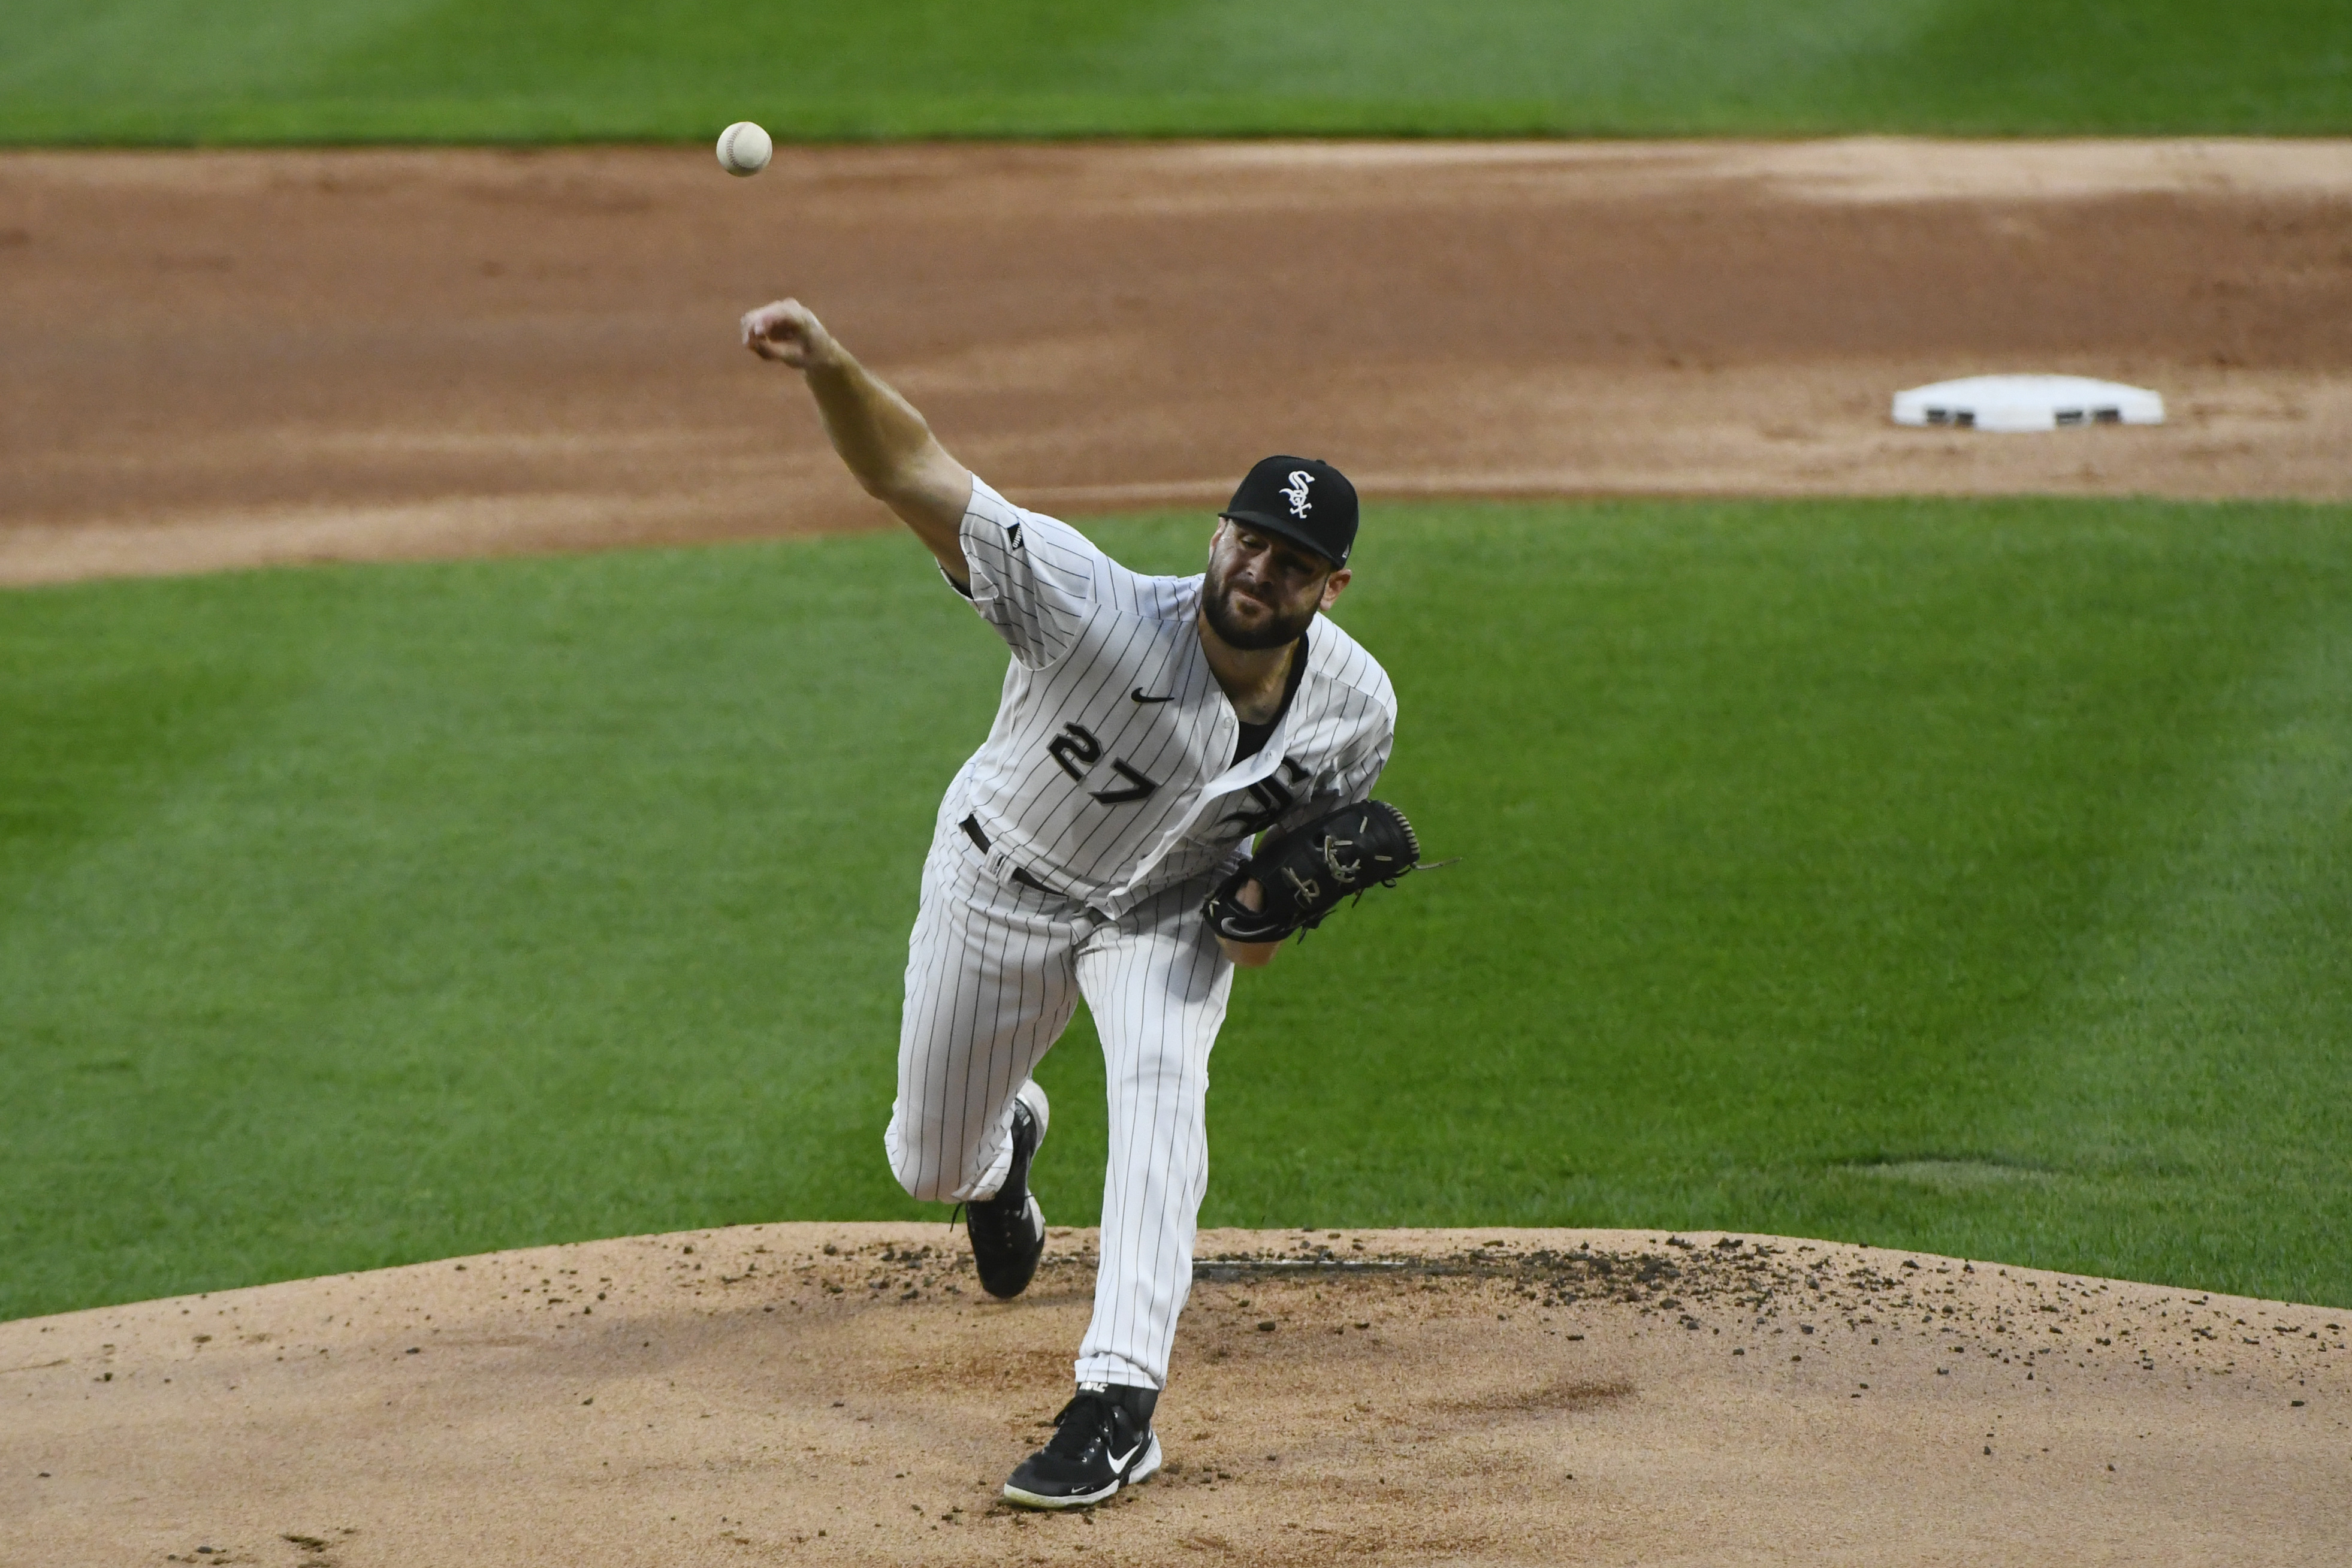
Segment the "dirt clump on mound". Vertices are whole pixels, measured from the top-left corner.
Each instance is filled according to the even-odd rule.
[[[2046,1563],[2056,1560],[2302,1564],[2352,1557],[2344,1312],[1782,1238],[1592,1231],[1207,1231],[1158,1426],[1169,1459],[1161,1476],[1084,1515],[1034,1516],[1000,1502],[1003,1475],[1051,1429],[1091,1301],[1093,1232],[1055,1230],[1037,1284],[1013,1304],[982,1295],[959,1235],[933,1225],[777,1225],[541,1249],[0,1324],[0,1562],[243,1563],[348,1568],[407,1560],[870,1563]]]
[[[1446,495],[1995,493],[2352,497],[2352,141],[1982,143],[1863,140],[1805,143],[1306,143],[787,148],[757,181],[729,180],[702,148],[0,154],[0,583],[310,559],[436,557],[765,536],[887,522],[841,470],[793,380],[735,345],[739,312],[794,291],[924,409],[954,452],[1020,502],[1065,514],[1222,503],[1250,462],[1274,449],[1330,457],[1374,499]],[[2063,371],[2152,384],[2169,400],[2166,426],[2002,437],[1893,427],[1887,403],[1898,387],[1986,371]]]

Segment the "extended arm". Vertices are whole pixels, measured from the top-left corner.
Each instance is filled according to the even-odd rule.
[[[920,413],[900,395],[860,364],[803,305],[787,298],[761,307],[741,319],[742,340],[756,355],[802,370],[834,448],[860,485],[908,525],[958,585],[969,588],[970,572],[961,542],[961,524],[971,496],[972,475],[942,448]]]

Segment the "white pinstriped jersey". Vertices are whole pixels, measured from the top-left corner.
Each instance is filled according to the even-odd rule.
[[[1121,567],[1066,523],[1014,506],[977,478],[960,529],[974,607],[1013,650],[992,734],[959,776],[958,789],[990,841],[989,857],[1001,876],[1018,869],[1113,917],[1161,889],[1220,870],[1255,835],[1368,798],[1392,748],[1396,701],[1383,668],[1339,626],[1319,615],[1307,631],[1307,664],[1294,696],[1260,752],[1236,765],[1239,721],[1210,667],[1195,624],[1203,577],[1149,577]]]

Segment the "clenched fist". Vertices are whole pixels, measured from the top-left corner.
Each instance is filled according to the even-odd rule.
[[[755,355],[804,371],[829,362],[837,352],[837,346],[814,313],[796,300],[788,298],[765,305],[744,315],[740,324],[743,342]]]

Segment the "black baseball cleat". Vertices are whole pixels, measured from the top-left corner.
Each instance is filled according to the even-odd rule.
[[[1049,1106],[1043,1090],[1031,1080],[1016,1092],[1012,1128],[1013,1157],[1004,1181],[996,1196],[965,1205],[966,1224],[980,1281],[990,1295],[1009,1300],[1024,1291],[1034,1277],[1046,1239],[1042,1207],[1028,1189],[1027,1179],[1032,1161],[1047,1128]]]
[[[1016,1506],[1051,1510],[1087,1507],[1106,1500],[1124,1487],[1142,1483],[1160,1467],[1163,1454],[1150,1423],[1157,1390],[1087,1382],[1056,1417],[1057,1431],[1045,1446],[1018,1467],[1003,1488],[1003,1496]]]

